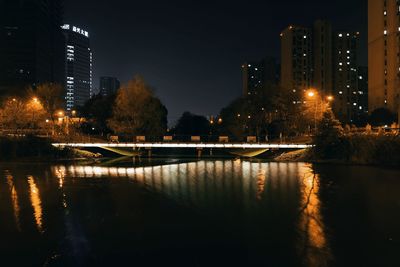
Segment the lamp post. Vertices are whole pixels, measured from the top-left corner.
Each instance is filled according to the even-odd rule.
[[[311,89],[306,92],[306,96],[310,99],[314,99],[314,129],[314,133],[316,133],[317,125],[317,94],[315,90]]]
[[[317,118],[318,106],[318,102],[320,102],[320,110],[322,114],[322,106],[324,102],[322,98],[320,98],[317,91],[312,89],[311,89],[306,92],[306,96],[310,99],[314,99],[314,130],[316,133],[317,129]],[[328,108],[331,108],[330,105],[331,102],[334,101],[334,97],[332,95],[328,95],[327,97],[326,95],[326,102],[328,106]]]

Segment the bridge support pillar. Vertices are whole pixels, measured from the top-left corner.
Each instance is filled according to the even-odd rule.
[[[201,158],[202,154],[202,148],[197,148],[196,152],[197,150],[197,157],[200,158]]]
[[[147,149],[147,153],[149,159],[150,158],[152,157],[152,150],[151,149]]]

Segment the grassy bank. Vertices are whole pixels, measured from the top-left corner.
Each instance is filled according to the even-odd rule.
[[[363,135],[339,136],[335,142],[328,142],[317,145],[314,149],[305,149],[287,152],[285,152],[274,158],[275,161],[284,162],[305,162],[328,163],[354,164],[359,165],[372,165],[390,167],[396,167],[400,168],[400,136],[383,136]]]
[[[349,136],[343,136],[339,137],[333,142],[322,145],[318,145],[310,151],[309,155],[311,160],[320,161],[342,162],[351,164],[374,165],[396,167],[400,167],[400,136],[370,135],[351,135]]]

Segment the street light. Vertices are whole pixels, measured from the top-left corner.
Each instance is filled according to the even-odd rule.
[[[311,99],[316,98],[314,99],[315,103],[314,118],[314,130],[316,133],[317,127],[317,102],[318,100],[316,96],[317,96],[317,92],[312,89],[311,89],[307,91],[306,90],[306,95]]]
[[[309,90],[307,94],[309,98],[310,97],[311,98],[315,96],[315,92],[311,90]]]

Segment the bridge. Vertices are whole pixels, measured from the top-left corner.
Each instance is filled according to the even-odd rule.
[[[218,142],[214,143],[210,142],[205,143],[199,142],[143,142],[121,143],[112,143],[94,142],[76,143],[70,142],[72,143],[52,143],[54,147],[62,148],[67,147],[79,149],[95,148],[99,148],[113,152],[123,156],[139,156],[138,150],[144,149],[148,152],[148,156],[151,157],[152,153],[152,149],[157,149],[161,148],[168,149],[195,149],[198,157],[201,157],[203,149],[209,149],[211,155],[213,149],[226,149],[233,155],[245,157],[254,157],[264,153],[271,149],[302,149],[311,148],[313,145],[305,143],[300,144],[286,143],[236,143]]]
[[[301,149],[310,148],[314,145],[309,144],[271,143],[193,143],[189,142],[187,143],[181,142],[177,143],[177,142],[172,143],[164,142],[157,142],[155,143],[147,142],[145,143],[53,143],[52,145],[55,147],[62,147],[85,148],[92,148],[96,147],[103,148],[130,148],[135,149],[142,148],[146,149],[159,148],[186,148],[205,149],[210,148],[233,149]]]

